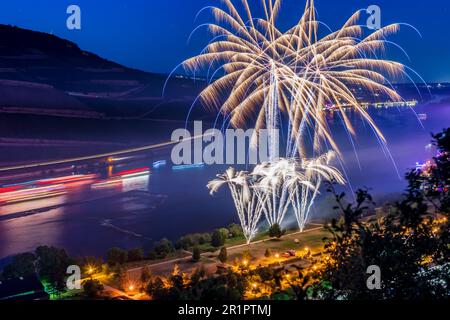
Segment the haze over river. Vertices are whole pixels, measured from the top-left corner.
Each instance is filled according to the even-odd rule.
[[[64,248],[72,255],[95,255],[104,256],[108,248],[115,246],[126,248],[148,245],[164,237],[175,239],[187,233],[198,232],[207,232],[238,220],[229,194],[225,188],[214,196],[210,196],[206,186],[207,182],[225,170],[226,166],[209,166],[174,171],[171,164],[157,168],[152,168],[153,159],[143,159],[128,163],[116,171],[122,171],[114,180],[104,180],[94,177],[73,183],[62,191],[58,188],[44,191],[50,196],[9,203],[0,203],[0,259],[22,252],[32,250],[39,245],[50,245]],[[330,125],[344,156],[346,171],[353,188],[368,186],[379,202],[393,195],[401,193],[405,185],[403,177],[408,168],[414,168],[416,163],[425,161],[435,154],[434,148],[430,148],[431,132],[435,133],[450,125],[450,104],[434,103],[413,107],[414,111],[424,119],[421,125],[413,111],[408,108],[370,109],[371,114],[388,141],[390,151],[397,167],[400,178],[391,159],[384,154],[370,128],[353,115],[358,137],[355,141],[356,156],[336,114]],[[167,130],[167,136],[161,136],[160,142],[170,140],[171,130]],[[322,216],[327,214],[326,210],[318,209],[316,215]],[[150,167],[150,174],[146,173],[145,167]]]

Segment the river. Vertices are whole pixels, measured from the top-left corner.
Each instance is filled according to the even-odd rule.
[[[208,232],[214,229],[237,221],[230,196],[225,189],[211,197],[205,185],[217,174],[223,172],[226,166],[208,166],[174,171],[170,164],[152,169],[152,161],[141,159],[124,166],[123,170],[150,167],[150,173],[122,175],[120,185],[108,185],[95,180],[78,182],[71,187],[70,192],[52,193],[50,197],[0,206],[0,259],[22,252],[33,250],[40,245],[49,245],[64,248],[73,256],[97,255],[104,256],[108,248],[116,246],[126,248],[146,246],[164,237],[174,240],[183,234],[195,232]],[[353,116],[357,134],[354,149],[337,119],[331,120],[330,125],[341,148],[345,161],[345,171],[353,188],[368,187],[380,202],[401,193],[406,184],[402,176],[409,169],[433,156],[434,150],[430,146],[430,132],[438,132],[450,125],[450,104],[436,102],[413,107],[415,113],[408,108],[371,108],[370,113],[388,141],[391,157],[382,151],[370,128]],[[415,114],[426,114],[426,118],[420,123]],[[322,210],[316,210],[316,215],[326,215]],[[165,138],[161,141],[170,140],[170,131]]]

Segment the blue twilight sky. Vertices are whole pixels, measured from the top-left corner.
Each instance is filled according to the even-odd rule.
[[[220,0],[0,0],[0,23],[16,25],[20,27],[51,33],[75,42],[84,50],[90,51],[127,66],[153,72],[168,73],[182,60],[199,52],[207,42],[208,38],[205,31],[197,32],[188,45],[187,40],[191,31],[200,23],[208,21],[208,16],[206,12],[195,21],[196,14],[203,6],[220,4]],[[411,60],[402,59],[427,81],[432,82],[450,81],[450,0],[316,0],[319,19],[329,25],[333,30],[339,27],[354,11],[375,4],[381,8],[382,26],[394,22],[404,22],[415,26],[423,34],[421,39],[412,29],[402,28],[400,35],[391,37],[408,52]],[[303,9],[305,0],[284,0],[279,23],[283,30],[295,23]],[[73,31],[66,29],[66,8],[72,4],[80,5],[82,15],[82,30]],[[256,8],[260,8],[260,0],[249,0]],[[397,49],[391,48],[395,52],[389,58],[398,58]],[[239,4],[240,0],[233,0]]]

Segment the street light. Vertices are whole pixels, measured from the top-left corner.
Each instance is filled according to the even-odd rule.
[[[87,265],[87,272],[90,276],[91,275],[94,273],[94,269],[93,266],[89,265]]]

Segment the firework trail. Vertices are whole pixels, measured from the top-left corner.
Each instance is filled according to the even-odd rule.
[[[257,225],[263,213],[270,226],[277,224],[281,225],[288,210],[292,206],[300,230],[302,231],[307,223],[310,210],[318,194],[322,180],[333,181],[343,184],[345,181],[337,169],[328,164],[334,156],[334,152],[329,152],[319,157],[299,162],[294,159],[280,158],[273,162],[267,162],[256,166],[252,172],[238,171],[230,167],[224,174],[218,175],[218,179],[212,181],[207,185],[213,195],[222,185],[228,185],[246,238],[248,243],[252,240],[257,231]]]
[[[237,171],[233,168],[229,168],[224,174],[218,175],[216,179],[207,183],[212,195],[219,190],[222,186],[227,185],[231,193],[244,235],[249,244],[258,231],[258,224],[262,215],[264,204],[260,199],[257,193],[253,187],[255,182],[247,172],[241,171]]]
[[[256,166],[253,171],[252,174],[258,182],[256,187],[260,200],[264,204],[263,209],[266,219],[270,226],[277,224],[280,226],[289,208],[290,202],[289,184],[294,180],[296,180],[307,183],[302,173],[297,170],[297,163],[292,159],[277,159],[276,161],[264,163]]]
[[[242,17],[231,0],[223,0],[224,8],[208,7],[204,9],[212,12],[216,22],[206,24],[214,37],[200,54],[185,61],[183,65],[188,72],[199,73],[203,70],[211,71],[213,81],[202,91],[198,98],[207,108],[219,111],[232,126],[241,128],[253,121],[256,132],[265,127],[270,131],[281,128],[282,115],[287,121],[286,158],[278,160],[272,152],[274,139],[269,140],[269,156],[270,162],[257,166],[251,174],[240,173],[244,182],[237,182],[237,177],[226,175],[221,177],[230,187],[247,240],[252,238],[256,229],[252,223],[264,213],[269,224],[281,224],[291,204],[300,229],[303,230],[323,180],[333,180],[344,184],[343,176],[329,163],[335,154],[341,158],[339,147],[334,139],[326,120],[327,112],[338,112],[350,139],[357,134],[345,112],[348,107],[354,110],[370,126],[385,152],[389,152],[384,136],[355,95],[356,89],[387,97],[391,101],[402,100],[389,83],[391,78],[404,77],[411,79],[405,70],[412,70],[398,62],[380,58],[387,44],[396,44],[385,39],[398,31],[401,24],[391,24],[364,36],[363,26],[356,24],[360,17],[360,11],[354,13],[338,30],[324,35],[318,30],[321,22],[317,20],[313,0],[307,0],[302,16],[295,26],[282,33],[277,27],[277,17],[281,7],[281,0],[262,0],[264,18],[255,18],[247,0],[241,0],[246,13]],[[257,205],[252,200],[257,198],[261,202],[251,219],[246,208]],[[218,182],[209,185],[213,190]]]
[[[304,173],[305,179],[313,186],[311,187],[303,183],[298,183],[298,181],[292,181],[290,188],[290,198],[295,216],[298,224],[299,230],[303,231],[309,218],[310,211],[319,192],[322,181],[334,181],[340,184],[344,184],[345,181],[340,172],[334,167],[329,165],[332,159],[336,155],[331,151],[321,156],[308,160],[303,160],[301,164],[301,169]]]

